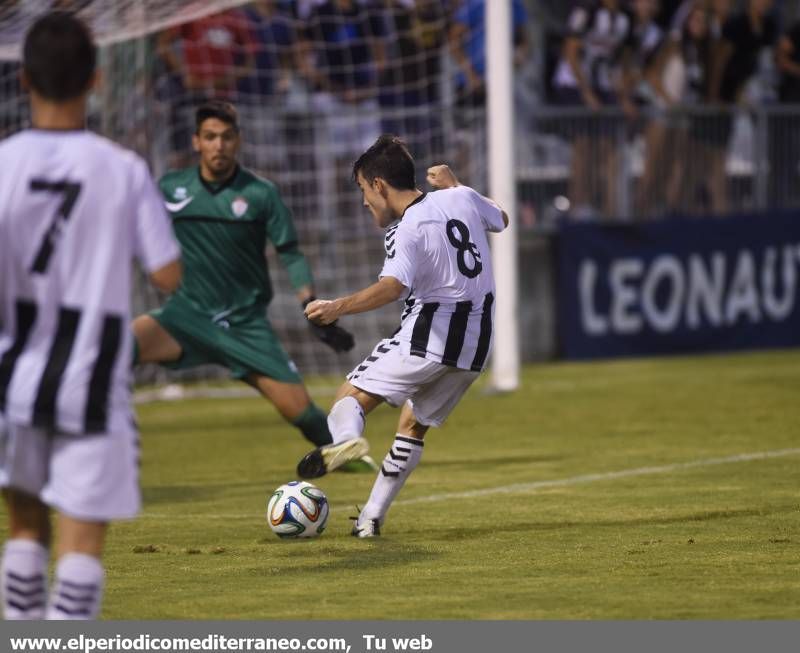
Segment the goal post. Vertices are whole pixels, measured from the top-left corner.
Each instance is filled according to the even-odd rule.
[[[489,1],[485,2],[486,20],[487,94],[488,101],[487,125],[489,194],[507,212],[510,221],[507,229],[501,234],[492,236],[491,242],[497,291],[494,344],[491,366],[491,385],[497,391],[512,391],[518,388],[520,367],[516,212],[516,181],[514,135],[513,68],[512,56],[513,40],[512,28],[511,0],[505,1]]]

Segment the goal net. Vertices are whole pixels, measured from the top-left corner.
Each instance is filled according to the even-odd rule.
[[[20,44],[26,29],[36,16],[53,6],[76,12],[91,25],[100,47],[101,85],[90,102],[90,127],[147,157],[156,178],[171,168],[193,164],[191,141],[194,107],[205,98],[218,97],[234,101],[240,113],[243,142],[240,163],[276,183],[293,214],[302,249],[311,262],[318,297],[331,297],[354,291],[375,279],[383,260],[383,238],[364,206],[351,176],[352,161],[384,131],[403,136],[418,161],[418,184],[424,188],[426,166],[447,161],[464,181],[486,193],[485,95],[480,75],[466,75],[463,61],[483,33],[453,12],[454,3],[437,0],[402,0],[366,3],[355,0],[265,0],[250,3],[233,0],[6,0],[0,4],[0,137],[28,126],[28,110],[18,82]],[[302,374],[342,374],[362,359],[378,339],[390,335],[399,323],[401,305],[341,320],[341,325],[354,333],[357,345],[349,354],[335,354],[311,335],[287,277],[272,249],[266,252],[275,293],[268,316]],[[136,372],[140,384],[190,378],[225,378],[225,371],[211,367],[180,374],[146,365]],[[136,313],[157,307],[163,299],[140,277],[133,302]],[[451,48],[454,37],[461,47]]]

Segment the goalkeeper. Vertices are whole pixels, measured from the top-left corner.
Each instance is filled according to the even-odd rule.
[[[304,308],[313,299],[312,278],[308,263],[299,249],[293,220],[274,185],[237,165],[240,137],[237,112],[230,103],[214,99],[197,108],[193,148],[199,155],[199,166],[168,172],[159,183],[184,259],[183,285],[161,308],[136,318],[133,324],[136,344],[135,362],[155,362],[176,370],[206,364],[227,366],[233,376],[248,383],[275,405],[282,416],[319,447],[331,441],[326,415],[311,400],[295,366],[284,351],[265,314],[273,294],[265,257],[266,242],[271,240]],[[337,352],[349,351],[354,343],[352,335],[336,324],[314,329],[317,337]],[[370,460],[359,466],[369,469]]]

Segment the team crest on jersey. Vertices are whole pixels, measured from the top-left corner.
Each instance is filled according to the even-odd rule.
[[[188,193],[187,188],[182,186],[175,188],[173,195],[174,195],[174,199],[178,200],[182,200],[186,198]]]
[[[233,200],[231,204],[231,208],[233,212],[236,217],[241,217],[245,214],[249,207],[248,203],[244,197],[238,196]]]

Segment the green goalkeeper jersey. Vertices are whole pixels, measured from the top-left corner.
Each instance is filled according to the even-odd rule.
[[[307,261],[300,251],[293,221],[274,184],[239,167],[228,181],[215,185],[202,179],[197,166],[167,173],[159,182],[176,236],[182,248],[183,275],[182,285],[176,294],[186,300],[196,309],[210,316],[239,315],[265,310],[273,295],[265,252],[267,241],[271,241],[286,269],[295,290],[313,281]]]

